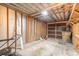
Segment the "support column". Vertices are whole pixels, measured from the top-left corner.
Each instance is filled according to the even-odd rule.
[[[9,37],[9,14],[8,10],[9,11],[7,6],[7,48],[9,45],[9,39],[8,41]]]
[[[55,23],[55,41],[56,39],[57,35],[56,37],[57,33],[57,27]]]
[[[15,54],[16,52],[17,42],[16,38],[17,40],[16,36],[17,38],[16,34],[17,36],[17,12],[15,10]]]
[[[23,48],[23,19],[22,21],[23,14],[21,14],[21,36],[22,36],[20,40],[21,48],[22,50]]]

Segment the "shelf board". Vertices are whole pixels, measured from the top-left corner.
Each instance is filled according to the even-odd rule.
[[[63,23],[67,23],[69,21],[61,21],[57,22],[47,23],[49,25],[50,24],[54,24]]]
[[[63,36],[61,35],[57,34],[59,35],[56,36]]]
[[[62,36],[61,34],[47,34],[50,35]]]
[[[56,33],[57,32],[63,32],[60,30],[56,30]],[[55,30],[49,30],[48,28],[48,31],[55,31]]]
[[[47,30],[50,31],[56,31],[54,30]]]
[[[54,27],[47,27],[50,28],[56,28]]]
[[[47,34],[50,35],[56,35],[54,34]]]

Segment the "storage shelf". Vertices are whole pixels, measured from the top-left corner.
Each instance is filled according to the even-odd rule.
[[[48,37],[56,37],[56,38],[62,38],[62,30],[63,28],[66,27],[66,23],[64,22],[61,23],[62,22],[48,23]],[[60,23],[60,24],[59,24]]]
[[[59,36],[63,36],[61,35],[56,35]]]

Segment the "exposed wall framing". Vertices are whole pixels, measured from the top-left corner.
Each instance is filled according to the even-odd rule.
[[[21,24],[20,24],[20,27],[21,29],[19,30],[21,33],[20,34],[22,35],[23,41],[25,39],[26,42],[24,44],[26,44],[27,42],[32,42],[39,39],[42,36],[43,37],[46,36],[46,23],[36,20],[34,17],[30,17],[30,16],[24,14],[13,9],[11,9],[9,7],[4,7],[4,6],[0,5],[0,7],[2,12],[0,14],[2,18],[1,19],[2,21],[1,21],[2,23],[0,24],[0,32],[1,32],[0,34],[2,35],[0,35],[0,38],[2,41],[3,39],[9,39],[15,36],[15,44],[12,45],[11,48],[14,48],[16,53],[16,49],[18,49],[18,41],[17,41],[17,34],[19,33],[17,32],[18,27],[17,27],[17,23],[18,21],[17,20],[20,20],[20,22]],[[6,46],[8,47],[11,44],[11,42],[13,42],[13,41],[9,41],[7,40],[7,45]],[[25,27],[23,27],[24,26],[24,23],[25,23]],[[18,12],[20,16],[18,16]],[[3,30],[3,34],[1,30]],[[3,20],[4,19],[4,22],[2,22]],[[4,28],[1,27],[4,26]],[[24,30],[24,28],[27,28]],[[19,17],[20,19],[17,18]],[[2,17],[5,16],[5,17]],[[22,18],[25,17],[25,18]],[[6,12],[4,13],[4,12]],[[25,22],[24,21],[25,20]],[[26,37],[24,38],[24,37]],[[5,19],[4,18],[5,18]],[[5,24],[4,23],[5,23]],[[4,29],[5,28],[5,29]],[[5,31],[4,30],[5,30]],[[1,33],[2,33],[2,34]]]

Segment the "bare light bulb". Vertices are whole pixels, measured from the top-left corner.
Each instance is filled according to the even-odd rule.
[[[48,16],[48,12],[47,11],[43,11],[41,14],[46,16],[47,14]]]

